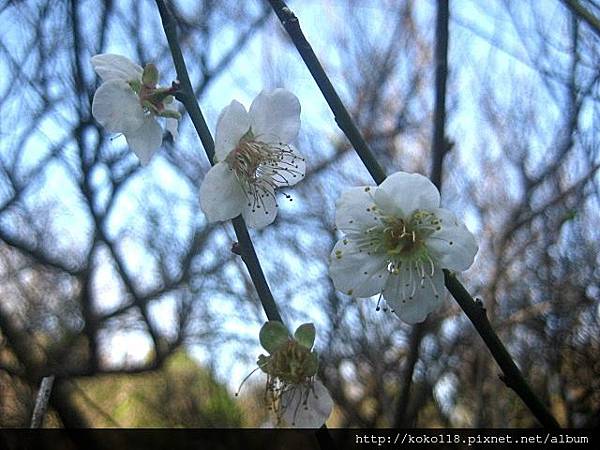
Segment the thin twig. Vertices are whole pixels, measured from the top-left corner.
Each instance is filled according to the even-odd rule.
[[[300,27],[298,19],[282,0],[268,0],[291,39],[325,98],[335,117],[338,124],[352,144],[374,180],[379,184],[385,179],[385,173],[379,164],[345,108]],[[492,355],[502,370],[505,384],[513,389],[543,426],[549,428],[559,428],[558,423],[532,391],[502,343],[490,325],[485,314],[481,313],[482,308],[478,306],[473,298],[453,275],[445,270],[445,285],[451,294],[459,304],[486,344]]]
[[[41,428],[48,406],[55,377],[53,376],[49,376],[43,378],[40,384],[40,387],[37,395],[34,409],[31,420],[30,428]]]
[[[446,112],[446,90],[448,70],[448,48],[449,34],[448,30],[449,20],[449,0],[439,0],[437,8],[436,29],[435,60],[435,94],[434,117],[433,136],[431,150],[432,161],[431,180],[441,192],[442,183],[443,165],[444,157],[448,150],[448,146],[445,134]]]
[[[411,331],[409,342],[409,348],[401,378],[399,394],[396,403],[396,408],[394,422],[394,428],[409,428],[407,414],[414,370],[419,357],[420,348],[420,344],[428,326],[428,321],[415,325]]]
[[[180,87],[176,96],[184,105],[195,128],[210,162],[214,165],[214,141],[200,108],[195,98],[183,55],[177,39],[176,24],[164,1],[156,0],[157,5],[174,63]],[[239,216],[231,220],[240,246],[240,255],[247,268],[266,315],[268,319],[283,322],[259,262],[243,218]]]
[[[181,86],[180,93],[177,97],[185,106],[198,133],[210,162],[214,165],[214,141],[195,98],[183,56],[177,38],[175,23],[163,0],[155,0],[160,14],[164,29],[173,58],[178,78]],[[231,220],[239,243],[239,252],[248,270],[266,315],[268,319],[283,322],[261,267],[243,218],[239,216]],[[336,448],[324,424],[318,434],[319,446],[323,448],[322,442],[327,442],[329,448]]]
[[[586,22],[595,34],[600,38],[600,19],[595,16],[588,10],[577,0],[563,0],[563,2],[568,9],[575,15],[580,19]]]
[[[505,384],[516,392],[543,426],[549,428],[561,428],[556,420],[534,393],[529,386],[507,350],[493,329],[489,321],[482,301],[475,301],[454,275],[444,269],[446,285],[459,305],[469,318],[489,349],[504,374],[500,377]]]
[[[306,39],[299,25],[298,19],[282,0],[268,0],[293,42],[334,114],[335,121],[351,143],[358,155],[377,183],[381,183],[386,177],[385,172],[377,161],[348,112],[329,79],[325,74],[324,70],[310,45]]]
[[[435,53],[435,95],[434,116],[431,149],[431,159],[432,163],[430,179],[441,193],[442,187],[443,161],[449,147],[445,135],[446,111],[446,90],[448,70],[448,45],[449,35],[448,31],[449,21],[449,0],[439,0],[437,7]],[[423,322],[419,323],[413,327],[410,338],[409,351],[402,376],[400,393],[397,403],[395,423],[395,427],[406,427],[407,413],[414,369],[419,358],[420,344],[430,324],[430,317]]]

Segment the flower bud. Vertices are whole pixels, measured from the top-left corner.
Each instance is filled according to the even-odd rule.
[[[155,65],[150,63],[145,66],[143,71],[142,80],[143,84],[147,87],[155,87],[158,82],[159,78],[159,73]]]

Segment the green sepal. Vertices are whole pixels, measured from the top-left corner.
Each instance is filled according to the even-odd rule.
[[[142,84],[139,80],[134,79],[134,80],[127,81],[129,85],[135,93],[139,95],[141,90]]]
[[[261,371],[268,373],[270,358],[271,357],[262,354],[258,356],[257,364]]]
[[[297,342],[310,350],[314,344],[316,332],[314,324],[310,323],[306,323],[299,326],[294,333],[294,337]]]
[[[158,116],[168,118],[173,118],[178,120],[181,119],[181,115],[178,111],[170,110],[162,110],[158,115]]]
[[[318,354],[315,352],[311,352],[307,360],[306,361],[304,369],[304,375],[308,377],[312,377],[316,375],[319,367]]]
[[[570,209],[565,215],[563,220],[566,222],[574,220],[577,216],[577,210],[575,209]]]
[[[156,86],[158,82],[159,78],[159,74],[158,70],[154,64],[150,63],[144,67],[142,77],[142,81],[145,86],[152,87]]]
[[[173,97],[172,94],[173,92],[171,88],[159,88],[151,90],[151,92],[147,97],[149,100],[155,103],[162,103],[164,104],[166,100]]]
[[[271,354],[288,341],[289,337],[288,331],[282,323],[277,321],[267,321],[262,327],[259,334],[259,339],[263,348]]]
[[[158,109],[156,107],[153,103],[148,100],[143,100],[142,105],[143,107],[147,109],[155,115],[158,115],[159,113]]]

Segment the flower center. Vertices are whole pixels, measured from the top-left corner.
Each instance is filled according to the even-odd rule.
[[[374,206],[371,211],[377,216],[379,224],[366,230],[361,231],[358,237],[359,248],[369,254],[384,254],[390,264],[398,266],[403,262],[414,262],[430,259],[425,241],[434,231],[441,229],[440,220],[431,212],[420,210],[416,211],[408,218],[384,215]]]
[[[159,75],[158,71],[152,63],[145,66],[141,79],[133,79],[128,81],[129,86],[138,97],[141,105],[146,115],[153,115],[162,117],[180,119],[180,115],[177,111],[168,109],[167,105],[172,103],[175,94],[180,87],[178,81],[174,81],[170,87],[161,87],[157,86]]]
[[[267,143],[257,140],[250,129],[240,140],[235,149],[230,152],[226,159],[229,166],[235,173],[248,199],[248,204],[254,213],[256,208],[265,208],[265,202],[269,197],[276,203],[274,191],[277,187],[290,185],[293,179],[304,176],[299,166],[303,158],[297,156],[290,146],[282,143]],[[291,199],[290,195],[284,194],[286,198]]]
[[[269,374],[280,379],[282,381],[289,384],[297,384],[305,382],[315,375],[316,370],[314,357],[311,350],[301,345],[293,339],[272,354],[269,369]]]
[[[294,421],[300,407],[307,409],[308,396],[313,389],[314,379],[318,366],[317,354],[291,338],[289,341],[267,357],[262,354],[258,361],[260,369],[267,373],[267,383],[265,395],[269,408],[275,412],[278,422],[280,421],[284,412],[290,407],[294,407],[293,415]]]
[[[377,225],[367,229],[358,230],[350,235],[357,244],[359,251],[377,257],[381,257],[387,264],[387,271],[393,276],[403,276],[401,294],[402,302],[412,299],[417,289],[431,286],[435,296],[440,296],[432,282],[436,269],[436,265],[430,254],[425,242],[430,235],[441,229],[441,222],[434,213],[422,210],[416,210],[409,218],[404,218],[382,214],[380,209],[373,205],[367,209],[376,218]],[[368,276],[368,271],[363,274]]]
[[[388,255],[393,257],[398,256],[404,259],[412,259],[410,258],[416,256],[423,250],[424,245],[420,230],[416,227],[412,227],[410,222],[408,223],[402,219],[392,218],[388,222],[382,232],[382,236],[383,246]]]

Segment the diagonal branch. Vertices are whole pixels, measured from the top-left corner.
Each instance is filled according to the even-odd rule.
[[[361,135],[340,99],[302,31],[297,18],[283,0],[268,0],[280,21],[287,32],[317,84],[334,114],[338,124],[352,144],[374,180],[379,184],[385,179],[385,173],[376,160],[372,152]],[[492,355],[502,370],[505,383],[515,391],[543,426],[549,428],[559,428],[558,423],[532,391],[502,343],[492,328],[483,310],[455,277],[445,270],[445,285],[451,294],[459,304],[486,344]]]
[[[529,386],[507,350],[493,329],[487,317],[482,301],[475,301],[454,275],[444,269],[446,286],[465,313],[469,318],[489,349],[497,363],[502,369],[503,373],[500,377],[503,382],[517,393],[541,424],[547,428],[560,428],[556,420],[534,393]]]
[[[289,35],[334,114],[336,123],[352,144],[358,155],[377,183],[382,182],[386,176],[384,171],[377,161],[365,140],[355,124],[324,70],[312,48],[300,28],[298,19],[282,0],[268,0]]]
[[[177,98],[184,104],[201,140],[207,156],[212,164],[214,163],[214,142],[194,95],[185,63],[177,38],[175,23],[163,0],[156,0],[163,26],[173,58],[177,73],[181,86]],[[248,270],[268,320],[283,322],[261,267],[243,218],[239,216],[231,220],[239,243],[239,253]],[[327,430],[327,425],[323,425],[316,435],[320,448],[336,448]]]
[[[156,0],[168,44],[171,51],[180,85],[180,89],[176,98],[183,103],[195,128],[210,162],[214,164],[214,141],[195,97],[181,49],[178,43],[175,22],[163,0]],[[239,253],[248,270],[266,315],[268,319],[283,322],[276,303],[273,297],[260,264],[243,218],[239,216],[231,220],[239,243]]]
[[[586,22],[595,34],[600,37],[600,19],[587,9],[577,0],[563,0],[563,2],[568,9],[576,16]]]

